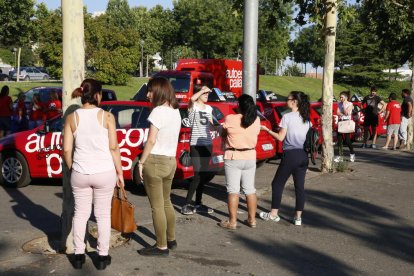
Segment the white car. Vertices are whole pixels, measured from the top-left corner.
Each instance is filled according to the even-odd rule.
[[[21,67],[20,69],[19,80],[23,80],[27,81],[34,80],[47,80],[50,78],[48,74],[42,72],[38,69],[34,67]],[[13,71],[11,75],[12,79],[15,80],[17,79],[17,71]]]

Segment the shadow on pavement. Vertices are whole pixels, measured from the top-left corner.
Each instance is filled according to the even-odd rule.
[[[382,150],[368,150],[370,151],[364,150],[366,151],[359,151],[357,154],[357,160],[362,159],[368,162],[374,162],[377,164],[388,167],[403,171],[414,171],[414,152],[405,151],[403,152],[390,151],[390,150],[386,151]]]
[[[324,228],[333,230],[353,237],[358,239],[368,247],[375,250],[396,258],[405,260],[409,262],[414,262],[414,227],[393,212],[377,205],[346,196],[340,196],[318,191],[309,190],[307,194],[310,204],[317,208],[321,209],[332,214],[329,218],[311,210],[306,211],[306,224],[316,228]],[[346,220],[353,220],[350,224]],[[363,230],[360,230],[362,225]]]
[[[58,248],[54,248],[56,244],[56,237],[56,233],[60,231],[60,224],[61,220],[59,216],[58,216],[41,205],[35,203],[28,198],[21,190],[14,188],[9,188],[3,187],[4,189],[11,198],[13,198],[9,201],[15,204],[11,207],[17,217],[28,221],[34,227],[42,231],[47,237],[49,245],[52,249],[58,250]]]
[[[275,263],[287,269],[295,274],[302,275],[354,275],[358,273],[358,271],[339,260],[337,260],[327,255],[305,246],[295,243],[285,243],[287,242],[280,243],[276,241],[260,242],[248,237],[242,236],[238,236],[239,240],[244,243],[247,247],[268,259],[270,263]]]

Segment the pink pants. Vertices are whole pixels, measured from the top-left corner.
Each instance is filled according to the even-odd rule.
[[[96,174],[86,175],[72,170],[71,178],[71,182],[75,203],[75,210],[73,222],[73,229],[75,254],[85,254],[85,238],[86,226],[91,214],[92,201],[94,205],[94,213],[98,227],[98,239],[97,248],[98,254],[104,256],[108,255],[111,229],[111,202],[114,189],[116,182],[116,174],[115,170]]]

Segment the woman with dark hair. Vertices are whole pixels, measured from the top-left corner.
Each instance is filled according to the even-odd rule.
[[[280,123],[280,129],[278,133],[274,132],[264,126],[260,127],[278,140],[283,142],[283,154],[282,159],[274,178],[272,182],[272,200],[270,212],[261,212],[260,216],[263,220],[276,222],[280,220],[278,213],[280,208],[281,200],[284,187],[289,177],[293,175],[296,199],[295,214],[293,220],[294,225],[301,225],[302,222],[301,217],[305,202],[305,195],[304,186],[306,171],[309,163],[307,154],[304,149],[304,144],[308,130],[311,126],[310,119],[310,108],[308,96],[302,92],[296,91],[292,91],[287,98],[287,105],[292,111],[284,115]]]
[[[44,115],[45,115],[43,111],[43,105],[41,102],[40,95],[37,93],[35,93],[32,98],[30,105],[29,125],[29,129],[31,129],[35,128],[39,126],[43,123]]]
[[[239,114],[231,114],[226,117],[223,125],[223,129],[226,133],[225,154],[224,153],[226,185],[228,196],[228,203],[229,219],[220,222],[218,226],[228,229],[235,230],[237,225],[237,212],[239,201],[240,185],[245,193],[248,210],[248,218],[246,222],[249,227],[256,228],[256,218],[257,201],[255,185],[256,157],[256,151],[255,149],[260,131],[260,120],[257,115],[257,110],[253,99],[250,95],[243,94],[238,99],[238,106]]]
[[[60,100],[59,99],[58,92],[56,91],[51,91],[50,96],[49,94],[50,99],[47,103],[46,108],[46,120],[50,119],[56,116],[60,113],[62,112],[62,104]]]
[[[115,184],[120,187],[124,187],[124,182],[119,147],[117,139],[115,119],[111,113],[105,111],[98,107],[102,98],[102,87],[99,81],[91,79],[85,79],[79,88],[75,89],[72,94],[72,98],[81,97],[82,107],[67,116],[64,125],[64,160],[71,173],[71,182],[75,203],[75,210],[73,222],[73,227],[75,258],[75,268],[80,269],[85,260],[85,245],[84,241],[87,222],[90,216],[92,201],[94,205],[94,214],[96,218],[98,227],[98,243],[97,250],[99,255],[98,264],[98,269],[105,269],[111,262],[111,258],[108,253],[110,243],[111,221],[111,200],[113,195]]]
[[[212,119],[212,106],[205,104],[208,100],[208,96],[211,91],[208,87],[201,84],[197,84],[194,89],[195,93],[190,99],[189,108],[189,119],[191,128],[190,151],[194,173],[194,176],[190,184],[185,202],[180,212],[185,215],[191,215],[197,212],[202,213],[212,213],[214,210],[202,204],[202,197],[205,184],[207,184],[211,172],[209,167],[212,153],[212,138],[210,133],[210,129],[213,124]],[[195,193],[195,205],[191,204]]]
[[[350,92],[348,91],[341,92],[339,97],[340,101],[338,104],[337,112],[338,120],[339,121],[353,120],[352,116],[353,106],[352,102],[348,101],[350,97]],[[350,155],[350,162],[355,162],[355,155],[351,139],[350,133],[339,133],[337,130],[337,138],[339,155],[334,158],[334,162],[339,162],[343,161],[343,142],[345,139],[345,144],[349,147]]]
[[[176,168],[176,153],[179,133],[181,126],[181,118],[174,90],[170,82],[166,79],[162,77],[155,77],[149,81],[147,86],[148,90],[147,96],[153,107],[153,109],[148,118],[150,126],[148,138],[138,164],[140,177],[144,179],[144,186],[151,206],[153,222],[156,238],[156,242],[155,246],[150,247],[139,250],[138,253],[145,256],[169,256],[169,249],[174,250],[177,246],[175,235],[175,223],[176,225],[175,211],[171,202],[171,187]]]
[[[13,114],[12,109],[12,105],[13,103],[11,98],[9,95],[9,87],[6,85],[2,87],[0,95],[0,138],[6,135],[10,132],[11,128],[11,117]]]

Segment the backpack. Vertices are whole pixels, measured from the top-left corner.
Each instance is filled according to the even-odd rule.
[[[316,163],[315,161],[318,153],[319,143],[319,134],[317,130],[313,127],[311,126],[309,121],[309,127],[308,131],[306,135],[306,139],[304,143],[304,149],[307,154],[310,155],[311,161],[314,166]]]

